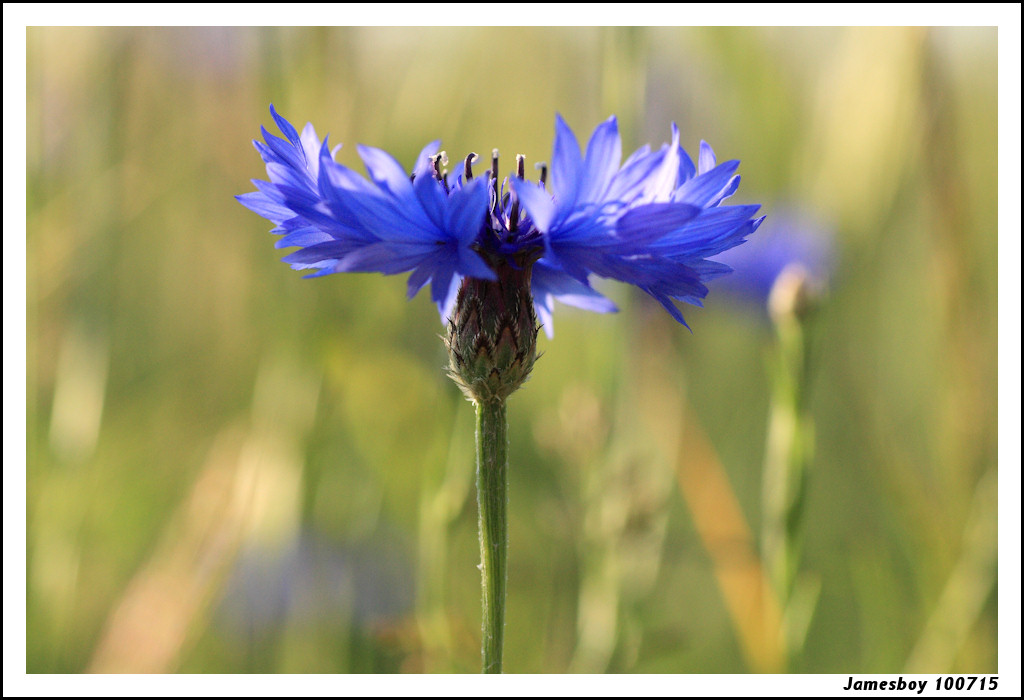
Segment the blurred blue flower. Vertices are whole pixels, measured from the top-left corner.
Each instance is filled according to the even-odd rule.
[[[676,300],[700,306],[708,291],[706,282],[731,270],[727,265],[707,259],[743,242],[765,218],[752,218],[760,205],[725,206],[721,203],[736,191],[738,160],[717,164],[711,148],[702,142],[697,166],[679,145],[678,131],[673,124],[671,143],[657,150],[643,147],[621,163],[621,142],[614,116],[596,128],[583,154],[573,133],[559,115],[556,119],[549,192],[545,189],[548,167],[542,164],[539,185],[525,180],[523,156],[518,156],[516,173],[499,181],[497,151],[485,176],[472,176],[473,153],[447,173],[439,142],[429,143],[417,158],[410,177],[392,156],[378,149],[358,146],[370,180],[335,162],[326,140],[320,142],[311,124],[300,133],[271,107],[271,113],[285,139],[262,130],[264,142],[253,142],[266,164],[269,181],[254,181],[258,191],[237,197],[242,204],[276,224],[277,246],[301,248],[283,259],[297,269],[310,269],[312,277],[337,272],[411,273],[407,285],[410,298],[430,281],[432,298],[444,321],[450,314],[462,279],[496,280],[495,270],[532,267],[531,288],[536,314],[550,336],[553,300],[600,312],[616,311],[615,305],[591,287],[592,275],[634,284],[660,302],[672,316],[685,325]]]
[[[835,254],[832,229],[814,218],[806,212],[792,208],[780,208],[766,227],[761,230],[757,237],[744,246],[726,251],[714,257],[715,261],[727,264],[738,273],[722,280],[716,287],[744,301],[751,302],[764,310],[773,286],[784,269],[800,267],[810,283],[823,288],[833,273]]]
[[[310,531],[305,530],[279,548],[251,547],[243,550],[225,585],[225,593],[219,607],[220,617],[229,629],[260,638],[269,638],[289,625],[309,625],[325,620],[346,620],[359,627],[370,629],[399,620],[411,611],[414,599],[412,566],[403,544],[386,534],[375,536],[369,541],[358,544],[339,545],[330,542]]]

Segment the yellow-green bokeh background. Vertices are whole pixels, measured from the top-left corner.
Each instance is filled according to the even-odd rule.
[[[692,155],[702,137],[724,158],[742,159],[738,202],[761,202],[765,214],[800,207],[834,232],[835,266],[828,300],[816,320],[810,406],[817,442],[805,512],[801,569],[820,591],[802,651],[780,662],[769,603],[758,599],[757,547],[773,335],[763,313],[712,288],[706,308],[686,310],[693,334],[621,284],[602,287],[624,310],[608,317],[560,307],[532,379],[511,401],[511,538],[506,670],[513,672],[996,672],[996,32],[995,28],[724,29],[29,28],[27,32],[28,200],[27,671],[103,670],[211,672],[475,671],[479,661],[479,590],[472,477],[472,410],[445,375],[440,323],[426,293],[406,301],[404,279],[352,274],[307,281],[279,261],[268,224],[232,199],[264,172],[251,144],[271,102],[299,128],[308,121],[344,147],[338,159],[357,168],[356,142],[385,148],[407,165],[425,143],[439,137],[453,158],[472,150],[548,160],[556,111],[582,139],[611,112],[619,115],[626,151],[667,140],[673,120]]]

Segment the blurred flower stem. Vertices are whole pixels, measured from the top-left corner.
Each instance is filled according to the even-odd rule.
[[[762,555],[766,571],[782,610],[781,641],[789,665],[802,648],[808,626],[818,597],[819,583],[816,578],[797,575],[802,541],[803,513],[808,473],[813,454],[814,426],[806,407],[808,391],[809,341],[806,324],[820,294],[815,281],[801,264],[791,264],[782,270],[774,284],[768,302],[776,337],[768,434],[763,473],[762,512]]]
[[[476,402],[477,491],[479,515],[478,523],[481,558],[483,621],[482,655],[484,673],[501,673],[506,593],[508,533],[507,516],[507,484],[508,440],[506,407],[503,400]]]

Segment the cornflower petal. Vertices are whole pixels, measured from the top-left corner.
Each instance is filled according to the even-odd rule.
[[[677,184],[681,185],[696,176],[697,169],[693,161],[687,152],[680,146],[678,152],[679,162]]]
[[[703,173],[681,185],[671,196],[674,201],[684,202],[704,207],[714,206],[721,199],[720,195],[728,186],[729,182],[739,165],[739,161],[733,160],[721,164]]]
[[[363,145],[358,145],[357,150],[366,167],[371,179],[382,189],[389,192],[397,197],[409,197],[412,193],[412,185],[408,175],[399,163],[388,153],[380,149]]]
[[[698,174],[703,174],[711,170],[716,167],[716,157],[710,145],[702,140],[700,146],[698,165]]]
[[[284,236],[275,243],[275,248],[300,247],[305,247],[333,240],[331,236],[312,226],[308,226],[296,230]]]
[[[529,214],[534,225],[542,231],[549,231],[555,222],[558,211],[554,202],[543,187],[523,180],[513,179],[510,184],[512,190],[519,199],[521,204]]]
[[[556,115],[556,132],[553,149],[552,160],[551,183],[552,191],[560,208],[573,206],[576,201],[584,162],[575,136],[571,130],[560,115]]]
[[[670,197],[676,185],[679,154],[679,133],[677,125],[672,123],[672,142],[661,151],[663,158],[657,170],[653,173],[647,184],[645,193],[640,201],[665,201]]]
[[[608,191],[607,196],[610,201],[619,201],[628,202],[633,201],[647,192],[651,181],[659,172],[667,152],[663,150],[651,153],[647,148],[648,152],[627,161],[612,182]]]
[[[430,175],[424,174],[416,178],[413,183],[413,188],[420,204],[432,224],[437,227],[445,226],[446,201],[447,195],[442,188]]]
[[[275,107],[271,103],[270,110],[272,117],[280,130],[292,144],[298,143],[299,139],[298,133],[294,127],[276,111]]]
[[[663,239],[672,232],[678,230],[695,219],[705,211],[699,207],[683,203],[654,203],[639,206],[628,211],[617,222],[616,231],[623,244],[627,242],[633,247],[650,244]]]
[[[588,144],[577,198],[581,202],[589,202],[598,201],[608,188],[619,167],[622,153],[621,142],[616,119],[611,117],[596,128]]]
[[[275,223],[280,223],[292,217],[293,213],[283,204],[269,198],[261,192],[255,192],[236,196],[237,200],[252,211]]]
[[[436,140],[429,143],[422,149],[415,162],[413,170],[414,177],[418,178],[422,175],[431,174],[433,165],[433,157],[438,154],[441,144],[441,140]]]
[[[460,244],[467,246],[474,242],[484,223],[484,213],[489,194],[487,190],[487,180],[480,178],[472,181],[465,186],[451,193],[448,198],[445,213],[445,222],[447,230],[455,232],[459,237]]]

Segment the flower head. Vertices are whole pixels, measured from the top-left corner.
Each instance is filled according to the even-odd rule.
[[[743,242],[764,219],[752,217],[760,205],[727,206],[721,203],[736,191],[738,160],[717,164],[711,148],[702,142],[697,165],[680,146],[678,131],[673,124],[672,141],[655,151],[645,146],[622,162],[621,142],[614,116],[598,126],[583,153],[571,130],[558,115],[550,172],[550,193],[546,188],[549,170],[541,163],[539,183],[527,182],[522,155],[514,174],[501,180],[497,151],[487,173],[473,176],[474,153],[447,172],[438,141],[425,146],[409,175],[396,160],[380,149],[358,146],[369,180],[336,162],[326,140],[320,142],[311,124],[300,133],[271,107],[271,113],[284,139],[262,130],[264,142],[253,142],[266,164],[269,181],[254,181],[257,191],[237,197],[241,203],[274,223],[279,247],[299,247],[283,260],[316,276],[339,272],[411,273],[407,281],[410,298],[430,282],[432,297],[444,321],[453,315],[458,292],[465,280],[499,282],[499,274],[510,275],[527,286],[522,297],[535,308],[528,314],[512,314],[517,318],[538,317],[550,336],[553,300],[600,312],[615,311],[615,306],[591,286],[595,276],[631,283],[658,300],[674,318],[686,325],[675,301],[699,305],[708,292],[706,282],[731,268],[707,259]]]

